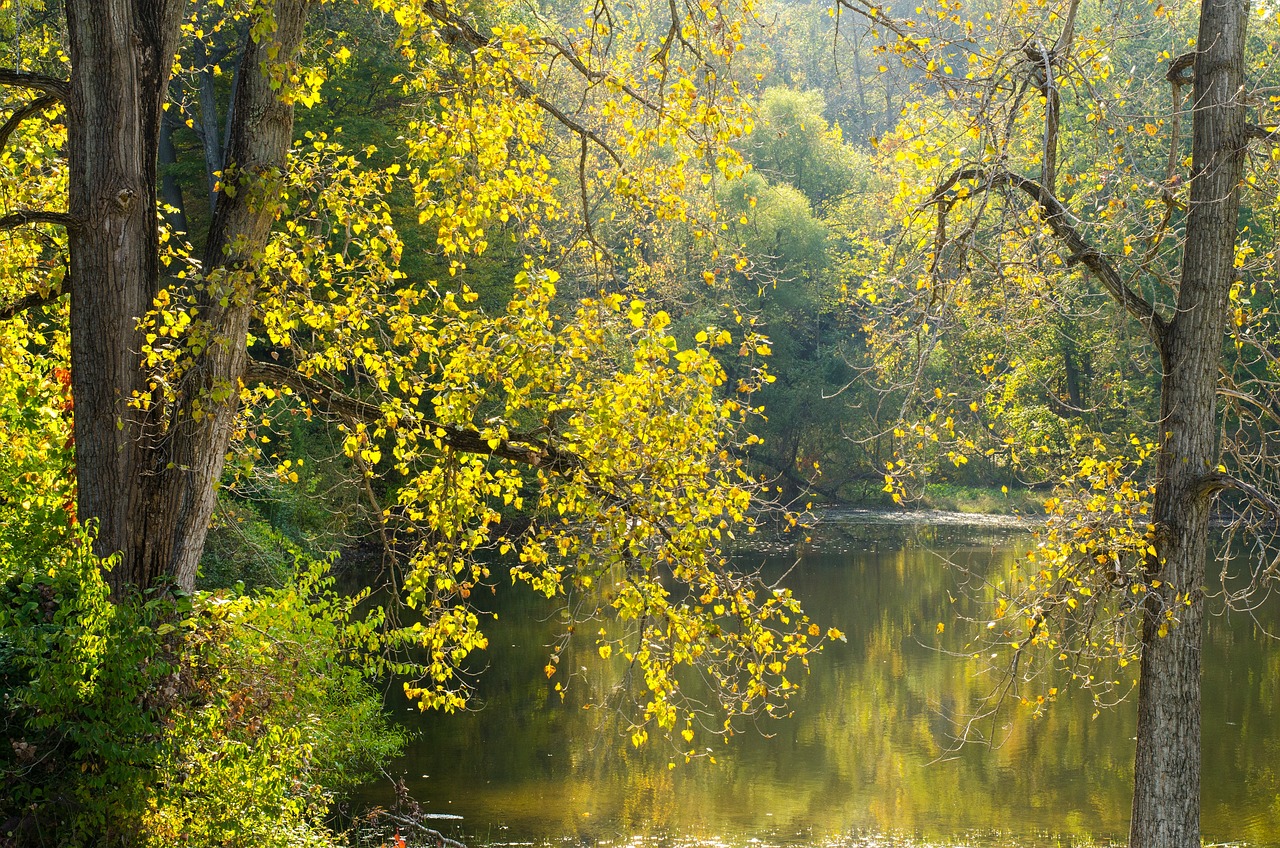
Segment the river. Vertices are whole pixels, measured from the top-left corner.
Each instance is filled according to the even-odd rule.
[[[586,645],[567,661],[590,666],[562,704],[542,672],[548,645],[559,630],[555,607],[520,587],[499,593],[476,711],[452,716],[419,713],[392,699],[394,710],[418,735],[392,768],[444,832],[472,845],[689,846],[847,845],[852,846],[1056,846],[1124,842],[1128,826],[1135,720],[1132,700],[1097,714],[1088,696],[1070,690],[1037,719],[1026,708],[1013,708],[980,729],[996,743],[951,749],[957,723],[993,681],[976,676],[971,665],[947,652],[963,649],[965,629],[955,618],[962,576],[950,561],[980,573],[1004,567],[1027,548],[1028,536],[1018,529],[878,521],[857,513],[828,513],[787,579],[814,619],[848,634],[814,660],[791,717],[715,745],[715,762],[674,760],[660,743],[637,751],[582,704],[604,673]],[[1274,604],[1256,620],[1240,614],[1210,614],[1205,648],[1202,818],[1205,841],[1280,848],[1280,646],[1260,631],[1280,621]],[[796,550],[784,545],[742,553],[744,563],[778,569],[796,562]],[[359,803],[388,803],[391,792],[385,782],[368,786]]]

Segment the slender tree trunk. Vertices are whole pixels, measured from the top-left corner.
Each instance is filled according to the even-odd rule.
[[[276,217],[293,127],[293,105],[283,102],[262,69],[269,62],[292,61],[301,43],[309,0],[278,0],[273,6],[275,33],[250,43],[242,59],[244,72],[238,74],[236,98],[244,106],[235,110],[225,173],[205,249],[205,286],[199,297],[199,318],[214,341],[208,345],[180,395],[165,468],[157,474],[150,506],[176,538],[169,554],[169,569],[179,586],[191,588],[202,552],[239,398],[240,381],[247,361],[246,338],[256,291],[260,254]]]
[[[152,391],[142,361],[137,320],[151,308],[159,287],[156,193],[161,118],[185,0],[66,0],[72,71],[68,111],[70,175],[69,210],[78,225],[70,229],[72,368],[80,520],[97,525],[96,553],[119,558],[108,579],[114,593],[172,582],[190,589],[203,547],[226,450],[245,361],[245,339],[254,293],[255,267],[273,222],[292,129],[292,107],[282,102],[262,72],[268,62],[291,63],[300,45],[308,0],[283,0],[267,6],[275,26],[250,45],[238,82],[240,102],[228,157],[230,194],[221,195],[209,238],[197,321],[210,341],[188,366],[175,403],[166,406],[157,394],[147,412],[131,401]]]
[[[1204,478],[1215,468],[1215,396],[1228,293],[1232,281],[1241,177],[1246,143],[1244,109],[1240,100],[1248,3],[1241,0],[1203,0],[1195,68],[1193,163],[1189,211],[1176,318],[1169,324],[1163,356],[1161,443],[1155,501],[1156,555],[1148,565],[1149,577],[1163,584],[1148,594],[1144,610],[1142,659],[1130,848],[1197,848],[1200,844],[1200,689],[1203,591],[1210,505]]]
[[[181,185],[172,171],[177,164],[177,153],[172,138],[172,133],[177,123],[177,117],[170,112],[165,112],[162,117],[161,131],[159,142],[159,161],[161,173],[161,200],[175,211],[165,213],[166,220],[171,228],[176,232],[185,234],[189,232],[187,219],[185,213],[185,202]]]
[[[206,168],[207,192],[210,214],[215,210],[218,194],[216,188],[218,179],[217,175],[222,169],[224,162],[222,135],[220,131],[213,73],[207,51],[202,40],[197,40],[196,45],[197,54],[196,61],[202,66],[198,72],[198,96],[200,112],[200,134]]]

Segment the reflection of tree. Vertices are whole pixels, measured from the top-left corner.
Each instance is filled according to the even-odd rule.
[[[714,742],[717,764],[668,765],[667,751],[653,745],[635,751],[581,704],[612,684],[617,669],[588,648],[563,656],[562,667],[584,668],[562,703],[537,670],[558,633],[559,619],[549,604],[514,592],[498,604],[499,620],[491,627],[492,667],[480,682],[485,708],[478,713],[430,719],[406,769],[410,776],[432,774],[413,789],[433,809],[466,814],[470,833],[497,841],[529,837],[607,839],[633,835],[775,834],[779,839],[871,829],[945,837],[976,830],[1004,830],[1023,845],[1034,831],[1100,837],[1125,833],[1135,720],[1127,707],[1092,719],[1088,698],[1063,698],[1034,720],[1029,711],[1005,716],[994,729],[999,747],[968,746],[946,760],[957,720],[973,709],[992,683],[974,673],[980,664],[940,652],[964,647],[935,626],[963,609],[954,571],[918,540],[835,534],[820,540],[849,550],[845,554],[807,556],[788,580],[813,616],[845,630],[849,644],[830,646],[804,682],[791,720],[762,727],[772,738],[740,733],[727,745]],[[1280,678],[1280,655],[1250,634],[1253,622],[1239,616],[1212,621],[1206,649],[1205,750],[1206,785],[1205,832],[1219,838],[1274,839],[1276,763],[1280,757],[1273,681]],[[969,544],[937,533],[925,541],[977,573],[1008,568],[1017,553],[1012,545]],[[790,566],[782,557],[768,567]]]

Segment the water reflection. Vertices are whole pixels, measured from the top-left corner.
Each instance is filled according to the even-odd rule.
[[[464,816],[457,833],[473,844],[688,845],[1071,845],[1123,839],[1127,831],[1135,722],[1131,703],[1097,716],[1087,698],[1061,698],[1040,720],[1017,710],[981,728],[1001,743],[996,747],[970,746],[948,755],[956,724],[993,685],[964,661],[937,650],[963,647],[958,627],[938,635],[936,624],[954,620],[958,577],[944,556],[977,571],[1005,567],[1026,542],[1016,531],[873,525],[846,519],[813,528],[813,541],[788,580],[815,619],[846,631],[848,643],[832,645],[804,680],[793,718],[715,745],[715,762],[685,763],[659,744],[636,752],[582,704],[590,686],[605,686],[608,670],[587,646],[562,662],[584,670],[562,704],[540,672],[558,629],[554,607],[518,590],[498,599],[488,667],[479,684],[484,709],[461,716],[405,715],[421,735],[395,768],[427,810]],[[1244,615],[1210,617],[1205,661],[1203,826],[1206,839],[1280,846],[1280,717],[1276,713],[1280,650]],[[743,554],[770,567],[789,567],[795,555],[781,550]],[[363,801],[390,801],[385,787],[370,787]]]

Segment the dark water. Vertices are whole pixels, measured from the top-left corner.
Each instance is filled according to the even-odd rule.
[[[1087,697],[1069,692],[1038,719],[1018,708],[981,727],[997,746],[971,745],[949,755],[957,720],[994,684],[966,661],[942,652],[963,647],[964,628],[954,620],[960,577],[945,561],[961,562],[978,571],[1003,568],[1028,542],[1016,531],[870,525],[860,518],[835,516],[819,530],[788,581],[816,621],[842,628],[849,638],[815,659],[792,718],[715,745],[716,763],[670,761],[661,743],[638,751],[581,704],[596,686],[608,685],[607,670],[587,641],[561,665],[586,669],[562,704],[541,671],[559,624],[556,607],[517,587],[494,601],[500,619],[490,626],[489,666],[479,680],[480,709],[467,715],[420,715],[393,700],[393,707],[420,735],[393,768],[445,832],[476,846],[545,843],[589,845],[898,845],[1047,846],[1123,842],[1127,834],[1135,722],[1132,702],[1098,714]],[[1206,841],[1280,847],[1280,648],[1246,615],[1210,616],[1205,652],[1203,826]],[[797,554],[782,550],[743,554],[749,564],[791,565]],[[369,787],[360,802],[389,803],[386,783]],[[1275,609],[1264,610],[1263,625],[1280,623]]]

